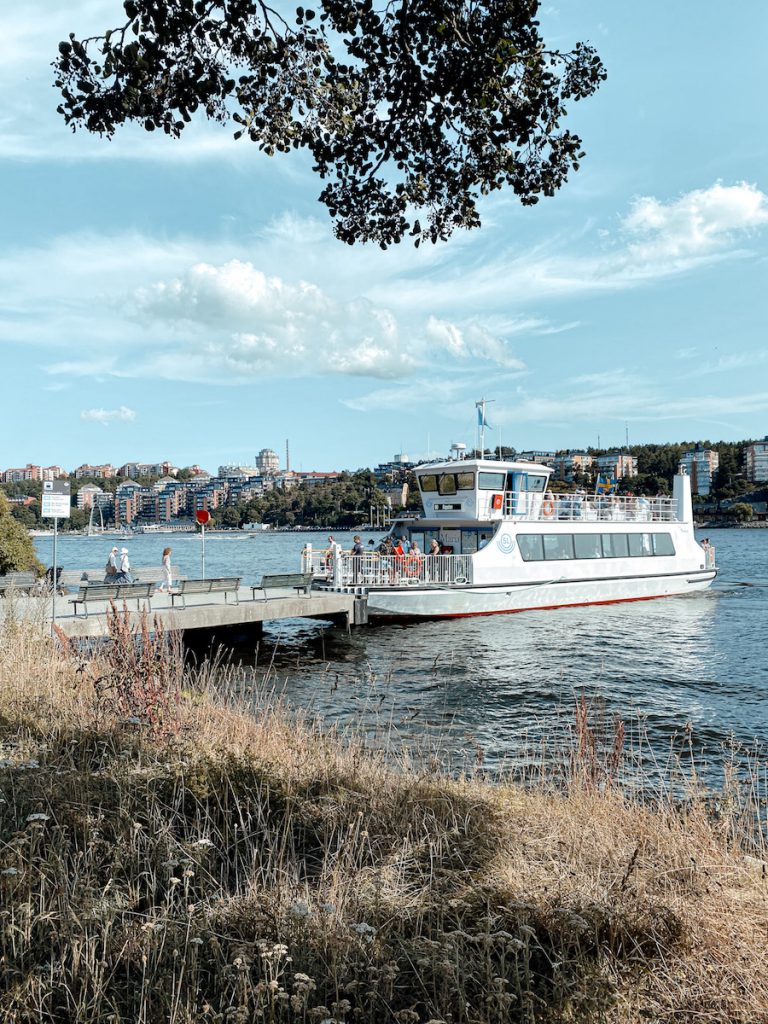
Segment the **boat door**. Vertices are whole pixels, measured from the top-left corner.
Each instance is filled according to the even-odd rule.
[[[515,515],[527,512],[528,475],[526,472],[514,471],[509,471],[507,475],[507,491],[510,496],[509,501],[510,513]]]

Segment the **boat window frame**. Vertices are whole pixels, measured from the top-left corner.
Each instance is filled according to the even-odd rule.
[[[506,473],[503,471],[478,471],[478,489],[485,491],[495,491],[503,494],[505,489]],[[484,478],[490,477],[495,478],[496,482],[492,484],[488,484],[484,482]]]
[[[437,493],[438,487],[438,474],[420,474],[418,477],[418,481],[420,490],[425,493]],[[429,480],[434,482],[434,486],[427,486],[425,482]]]
[[[457,491],[472,491],[475,487],[475,475],[473,471],[463,471],[455,473]],[[469,478],[469,485],[462,485],[460,481],[462,477]]]
[[[617,558],[625,558],[630,557],[629,550],[628,533],[616,531],[617,532],[602,533],[603,557],[610,559]],[[612,550],[614,546],[613,538],[619,538],[623,539],[625,549],[623,553],[615,554]],[[606,538],[611,538],[611,553],[607,553]]]
[[[539,533],[537,534],[517,534],[516,538],[517,544],[521,557],[524,562],[533,562],[544,561],[543,534]],[[539,541],[538,547],[539,551],[538,556],[532,552],[532,548],[528,546],[529,542],[534,542]]]
[[[652,533],[653,553],[654,557],[674,557],[676,553],[673,539],[671,533],[658,531]],[[663,551],[657,550],[658,544],[657,542],[662,539],[666,539],[671,550]]]
[[[456,473],[441,473],[438,478],[438,494],[441,496],[451,496],[457,494],[457,488]],[[442,482],[451,480],[453,484],[453,490],[447,490],[443,489],[444,485]]]
[[[573,534],[574,540],[574,552],[576,560],[591,560],[603,558],[602,534],[598,533],[578,533]],[[598,553],[590,554],[581,554],[578,550],[577,541],[582,540],[588,539],[596,539],[596,544],[593,549]]]
[[[574,534],[559,533],[542,533],[543,541],[543,549],[544,561],[567,561],[575,559],[574,548]],[[557,541],[560,546],[560,552],[570,547],[570,554],[563,554],[559,552],[555,554],[548,553],[547,546],[547,541]],[[571,543],[565,547],[563,545],[567,540]]]

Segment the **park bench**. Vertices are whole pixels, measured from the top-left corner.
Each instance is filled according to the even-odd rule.
[[[86,617],[88,613],[87,606],[89,602],[102,601],[114,601],[135,598],[137,602],[137,610],[140,610],[140,602],[143,598],[149,603],[155,585],[151,583],[145,583],[99,584],[93,583],[81,586],[76,597],[69,599],[74,606],[75,615],[77,615],[77,606],[82,604]]]
[[[25,592],[28,593],[38,587],[38,577],[33,571],[16,571],[0,576],[0,594],[4,594],[9,591]]]
[[[251,588],[254,601],[256,597],[256,591],[264,591],[264,600],[267,600],[267,590],[288,589],[294,589],[297,593],[302,592],[311,596],[312,573],[295,573],[291,574],[276,574],[263,576],[260,584]]]
[[[181,598],[182,607],[186,607],[186,596],[190,594],[203,594],[224,593],[226,603],[227,601],[227,593],[235,592],[235,603],[239,603],[238,592],[240,585],[241,577],[221,577],[223,578],[200,579],[187,579],[183,580],[171,590],[171,603],[174,608],[176,597]]]

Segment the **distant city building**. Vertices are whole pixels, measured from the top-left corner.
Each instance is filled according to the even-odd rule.
[[[532,450],[520,452],[518,458],[523,461],[528,461],[547,466],[554,466],[557,458],[555,452],[550,451]]]
[[[102,489],[96,485],[86,484],[77,491],[76,500],[77,508],[83,510],[90,509],[94,504],[96,497],[104,493]]]
[[[165,476],[169,475],[176,476],[179,472],[178,467],[167,461],[165,462],[156,464],[144,463],[127,463],[121,466],[117,471],[117,475],[122,477],[157,476]]]
[[[275,451],[271,449],[265,448],[260,451],[256,457],[256,467],[259,476],[275,476],[279,473],[280,467],[279,458]]]
[[[621,452],[615,451],[594,458],[594,464],[596,471],[601,475],[608,476],[614,479],[637,476],[638,461],[636,457]]]
[[[761,482],[768,481],[768,435],[764,439],[746,447],[744,452],[745,458],[745,469],[746,479],[751,482]]]
[[[25,468],[8,468],[3,474],[3,481],[7,483],[15,482],[34,481],[38,481],[42,479],[42,467],[38,465],[27,464]]]
[[[379,464],[374,468],[373,472],[377,482],[381,483],[385,482],[394,484],[399,483],[405,480],[409,471],[413,469],[415,464],[407,454],[401,453],[394,455],[393,459],[389,462]]]
[[[577,473],[591,474],[594,463],[594,457],[583,451],[570,451],[557,456],[553,464],[556,476],[563,481],[573,482]]]
[[[697,445],[696,448],[683,452],[681,456],[681,464],[691,479],[691,489],[693,494],[709,495],[711,491],[715,472],[719,466],[719,453]]]
[[[227,465],[222,465],[218,467],[218,478],[235,481],[242,481],[259,476],[259,471],[253,466],[248,467],[232,464]]]
[[[323,484],[336,482],[341,476],[340,472],[332,471],[334,472],[303,472],[298,474],[299,481],[303,486],[308,487],[315,486]]]
[[[54,465],[42,469],[42,479],[45,481],[49,481],[57,479],[68,478],[69,475],[62,467]]]
[[[108,479],[115,476],[115,468],[110,464],[97,465],[83,464],[75,469],[72,474],[75,479],[91,478],[96,479]]]

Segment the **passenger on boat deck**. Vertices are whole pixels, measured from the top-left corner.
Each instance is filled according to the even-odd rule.
[[[415,539],[411,541],[409,549],[409,554],[414,555],[421,555],[421,551],[418,544]]]
[[[428,553],[430,555],[438,555],[441,553],[440,549],[440,545],[437,539],[433,538],[430,543],[430,547]]]
[[[360,535],[354,535],[353,540],[353,545],[350,553],[354,556],[360,556],[364,555],[365,551],[362,544]]]
[[[405,555],[405,550],[404,543],[408,544],[407,543],[407,539],[403,537],[398,539],[393,549],[393,553],[396,558],[401,558]]]
[[[381,542],[379,546],[379,554],[386,556],[393,554],[393,545],[392,540],[390,536],[386,536]]]

